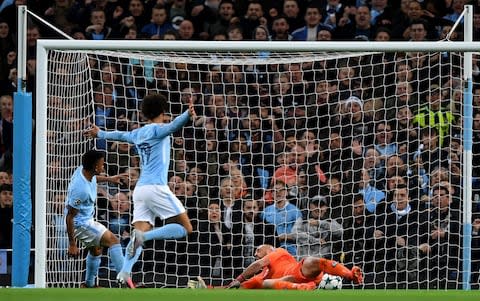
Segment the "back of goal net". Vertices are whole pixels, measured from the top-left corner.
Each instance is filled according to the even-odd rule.
[[[124,248],[128,244],[133,210],[132,194],[140,173],[140,157],[132,145],[98,139],[86,140],[81,132],[92,123],[104,130],[133,130],[147,124],[140,111],[143,96],[153,93],[163,94],[169,99],[169,116],[173,119],[186,110],[191,98],[199,118],[172,135],[169,187],[185,206],[194,228],[193,233],[183,240],[149,241],[133,271],[133,280],[149,287],[185,287],[188,279],[200,275],[211,285],[221,285],[233,279],[254,260],[255,248],[265,243],[284,248],[299,259],[309,255],[334,259],[350,267],[357,264],[365,271],[365,284],[354,288],[455,288],[460,285],[461,255],[461,163],[462,55],[457,53],[386,53],[244,52],[52,51],[48,52],[47,110],[46,275],[46,286],[77,287],[83,280],[85,269],[84,259],[66,259],[68,243],[63,214],[68,182],[83,153],[93,147],[106,151],[106,172],[110,175],[126,173],[129,180],[121,185],[99,185],[95,219],[104,224],[117,236]],[[115,270],[105,250],[97,282],[102,286],[116,287]],[[157,220],[155,226],[162,226],[165,221]]]

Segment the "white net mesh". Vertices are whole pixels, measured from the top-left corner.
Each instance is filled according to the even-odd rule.
[[[169,188],[185,203],[195,232],[185,240],[148,242],[139,263],[134,266],[133,280],[149,287],[185,287],[188,278],[200,275],[213,285],[223,284],[235,277],[252,261],[255,247],[265,242],[284,247],[299,258],[310,255],[335,259],[350,267],[357,264],[364,269],[366,288],[442,288],[459,286],[461,265],[460,198],[461,152],[462,55],[453,53],[235,53],[50,51],[48,69],[48,115],[47,286],[77,286],[83,280],[84,260],[65,259],[67,243],[62,207],[68,181],[82,154],[93,145],[82,137],[81,132],[92,121],[105,130],[130,130],[144,125],[139,109],[143,95],[160,92],[168,96],[172,118],[185,111],[187,99],[192,95],[200,119],[174,134]],[[131,145],[96,140],[96,147],[107,151],[107,172],[111,175],[127,171],[131,178],[124,186],[99,186],[97,218],[121,239],[122,247],[128,244],[132,206],[130,199],[139,171],[139,158]],[[115,272],[105,250],[99,277],[100,286],[115,286]],[[280,181],[286,184],[289,206],[284,208],[279,189],[271,189]]]

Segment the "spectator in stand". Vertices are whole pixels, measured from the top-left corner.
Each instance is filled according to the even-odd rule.
[[[366,208],[369,213],[377,213],[377,209],[378,205],[385,202],[385,198],[386,196],[384,192],[376,188],[370,184],[371,178],[366,168],[363,168],[355,172],[356,174],[354,178],[356,185],[357,189],[355,189],[355,193],[359,193],[362,194],[365,204]]]
[[[374,36],[374,40],[377,41],[382,42],[386,42],[391,40],[391,32],[388,28],[384,27],[381,27],[377,29]]]
[[[393,11],[389,5],[388,1],[386,0],[372,0],[371,7],[371,21],[370,21],[372,26],[391,26],[392,19],[393,15]]]
[[[432,174],[435,169],[442,167],[448,168],[448,152],[443,149],[439,148],[439,136],[437,130],[434,128],[427,128],[422,129],[420,133],[420,145],[418,146],[418,150],[414,153],[413,157],[414,161],[419,159],[421,163],[427,176]]]
[[[256,1],[249,1],[247,11],[244,17],[235,17],[230,20],[230,23],[239,26],[242,30],[244,39],[251,40],[255,37],[252,36],[254,29],[260,25],[266,25],[267,21],[264,16],[263,8],[261,3]]]
[[[12,157],[13,153],[13,100],[12,96],[8,95],[0,96],[0,152],[1,156],[0,161],[0,168],[4,170],[11,170],[12,168],[13,161]]]
[[[254,30],[252,36],[252,40],[259,41],[268,41],[270,37],[270,35],[267,27],[263,25],[258,25]]]
[[[372,274],[374,263],[373,258],[375,250],[374,249],[373,231],[374,231],[375,216],[366,211],[363,196],[356,193],[350,206],[351,208],[345,211],[343,222],[343,241],[344,245],[343,249],[345,253],[343,253],[344,263],[361,266],[366,275],[365,284],[373,283]]]
[[[274,204],[267,206],[261,214],[262,219],[266,222],[275,225],[276,231],[276,238],[279,245],[287,250],[291,255],[296,256],[297,252],[296,235],[292,230],[296,223],[302,223],[302,216],[300,210],[294,205],[289,203],[287,198],[288,192],[286,183],[277,179],[272,187]]]
[[[368,173],[370,179],[370,185],[381,190],[385,189],[384,184],[385,184],[382,180],[385,176],[385,163],[386,157],[382,156],[375,146],[371,146],[366,148],[364,155],[364,159],[363,166]]]
[[[323,160],[320,164],[321,169],[325,172],[329,174],[340,172],[345,169],[343,165],[345,160],[349,157],[349,152],[347,148],[343,147],[343,140],[340,134],[339,130],[334,128],[331,131],[325,142],[325,144],[322,148],[322,156]]]
[[[13,67],[13,60],[10,59],[9,63],[8,53],[12,52],[16,54],[15,49],[15,44],[13,39],[12,30],[4,19],[0,19],[0,71],[1,69],[0,76],[0,83],[6,81],[8,77],[10,68]]]
[[[376,283],[386,283],[388,288],[418,288],[418,284],[411,281],[418,278],[418,262],[428,249],[420,245],[421,239],[426,234],[419,231],[420,225],[424,222],[421,218],[418,210],[410,205],[410,200],[407,186],[403,185],[399,185],[394,190],[393,197],[393,201],[386,209],[386,214],[379,215],[376,222],[376,228],[374,234],[376,245]]]
[[[325,29],[321,29],[317,34],[317,41],[331,41],[332,39],[332,31]]]
[[[368,6],[362,5],[357,8],[355,16],[354,22],[347,23],[342,26],[339,24],[336,29],[334,35],[334,40],[350,40],[359,39],[368,41],[374,39],[374,35],[376,31],[376,27],[371,24],[371,17],[370,10]]]
[[[449,183],[443,181],[432,187],[431,194],[431,201],[432,207],[430,211],[425,212],[425,221],[422,225],[421,233],[428,236],[428,241],[420,246],[428,256],[428,263],[422,262],[420,267],[420,279],[430,279],[427,284],[429,288],[435,289],[440,287],[457,288],[457,282],[459,278],[458,271],[461,265],[461,248],[457,248],[460,244],[461,222],[460,212],[458,208],[460,204],[460,200],[452,194],[454,190]],[[427,270],[426,266],[430,267]]]
[[[254,253],[258,246],[265,244],[275,245],[275,226],[271,224],[263,222],[260,216],[258,203],[256,200],[248,198],[243,199],[242,218],[241,222],[234,223],[232,231],[233,233],[233,244],[236,249],[234,255],[236,256],[234,260],[234,267],[242,268],[242,270],[253,262],[255,261]]]
[[[173,175],[169,178],[168,183],[169,189],[178,197],[180,197],[184,195],[185,193],[185,188],[184,181],[180,176],[176,175]]]
[[[205,279],[210,280],[212,284],[221,284],[223,278],[230,279],[233,275],[222,275],[225,270],[221,267],[231,266],[231,256],[230,256],[232,249],[232,236],[230,231],[221,220],[222,219],[220,206],[216,201],[211,201],[208,207],[208,215],[206,219],[200,221],[198,235],[195,231],[190,237],[190,240],[195,243],[198,243],[198,249],[196,253],[199,253],[200,275]]]
[[[335,247],[336,243],[341,241],[343,229],[341,225],[335,220],[329,217],[331,208],[326,197],[321,195],[317,195],[310,200],[308,214],[307,218],[300,224],[296,223],[292,231],[293,233],[297,233],[297,242],[298,248],[297,253],[297,257],[301,259],[306,256],[311,256],[327,258],[333,258],[336,252]]]
[[[299,28],[292,32],[293,40],[298,41],[317,41],[317,34],[320,30],[324,29],[331,30],[333,26],[322,24],[321,21],[322,17],[320,8],[315,5],[310,5],[306,10],[305,16],[305,20],[306,26]]]
[[[205,175],[206,175],[202,168],[198,166],[193,166],[190,170],[187,176],[186,180],[188,180],[193,190],[192,192],[192,196],[196,196],[197,200],[196,206],[202,208],[206,208],[208,201],[208,194],[209,190],[205,180],[206,180]]]
[[[325,7],[322,7],[322,14],[323,24],[332,27],[332,29],[336,28],[337,24],[344,15],[345,10],[345,6],[341,2],[340,4],[340,0],[328,0]]]
[[[220,184],[219,199],[219,203],[222,214],[222,223],[227,229],[231,230],[235,223],[241,220],[241,210],[242,206],[241,201],[241,189],[234,184],[232,179],[229,177],[223,179]]]
[[[141,32],[151,39],[160,39],[161,36],[165,34],[168,30],[172,30],[173,28],[172,24],[168,21],[168,17],[167,10],[163,5],[157,5],[152,8],[152,18],[150,23],[142,28]]]
[[[206,37],[212,40],[218,34],[226,34],[228,29],[230,25],[230,21],[235,15],[234,4],[232,0],[222,0],[219,6],[218,10],[218,14],[215,18],[207,19],[204,25],[203,30],[199,35],[201,37]]]
[[[452,22],[452,24],[455,23],[462,13],[464,9],[465,4],[467,4],[467,0],[453,0],[451,6],[451,13],[448,14],[443,17],[443,19],[447,20]],[[464,22],[463,17],[459,22],[459,24],[463,24]]]
[[[5,171],[0,171],[0,186],[3,185],[7,184],[12,185],[11,178],[10,180],[11,175],[9,175],[9,173]]]
[[[272,24],[272,28],[271,33],[270,40],[275,41],[289,41],[293,39],[292,35],[289,32],[290,28],[287,19],[284,15],[279,15],[274,18]]]
[[[426,41],[428,33],[427,29],[427,25],[425,21],[421,19],[417,19],[412,21],[409,28],[410,36],[410,41],[418,42],[421,41]]]
[[[285,163],[281,166],[276,169],[271,182],[272,184],[279,180],[286,184],[287,188],[290,188],[297,185],[297,177],[299,168],[303,166],[306,161],[305,149],[300,145],[296,143],[286,154]]]
[[[188,16],[186,6],[186,0],[175,0],[170,3],[170,9],[168,13],[168,14],[172,19],[175,17],[180,16],[184,18],[185,18]]]
[[[4,184],[0,186],[0,248],[5,249],[5,248],[10,249],[12,246],[12,241],[13,219],[13,207],[12,186],[8,184]]]
[[[298,0],[286,0],[283,4],[283,14],[286,16],[288,24],[289,24],[290,32],[292,32],[300,28],[305,25],[305,22],[303,17],[300,12],[300,8],[298,2]]]
[[[390,120],[394,119],[397,114],[398,110],[402,109],[404,107],[409,107],[413,111],[417,111],[418,107],[418,101],[413,93],[413,89],[412,84],[407,81],[397,81],[395,87],[395,94],[387,99],[385,103],[386,115],[386,119]]]
[[[178,40],[181,38],[176,30],[169,30],[165,32],[165,33],[161,38],[161,39],[166,40]]]
[[[480,39],[480,10],[477,6],[474,10],[473,25],[473,40],[475,41],[479,41]]]
[[[104,217],[104,219],[109,230],[119,238],[124,253],[127,245],[130,239],[130,216],[131,204],[129,199],[126,193],[122,192],[119,192],[109,198],[109,207]]]
[[[423,9],[421,3],[415,0],[410,0],[408,8],[407,18],[398,21],[403,23],[393,24],[392,31],[392,36],[394,40],[408,40],[413,39],[412,34],[419,36],[425,34],[425,39],[432,39],[436,40],[438,35],[439,34],[435,34],[431,28],[431,24],[443,25],[444,21],[440,20],[433,15],[432,13],[425,9]],[[417,28],[421,25],[416,25],[415,30],[419,29],[419,33],[412,33],[411,25],[418,22],[422,23],[423,29]],[[432,20],[430,22],[426,20]]]
[[[379,152],[380,156],[380,160],[386,161],[386,158],[395,154],[398,152],[397,143],[393,140],[394,136],[391,125],[386,122],[382,121],[376,124],[375,141],[375,149]]]
[[[68,17],[68,14],[73,4],[73,0],[55,0],[52,4],[44,13],[45,19],[58,28],[61,28],[64,32],[68,34],[72,34],[72,30],[74,25]]]
[[[94,40],[105,40],[109,38],[112,33],[112,28],[106,25],[106,20],[105,11],[98,9],[94,9],[91,13],[90,22],[92,24],[85,29],[87,39]]]
[[[129,2],[127,16],[130,16],[134,18],[134,23],[137,27],[138,28],[142,28],[148,23],[150,19],[146,9],[145,8],[144,2],[140,0],[130,0]]]
[[[187,19],[184,19],[180,24],[178,29],[179,37],[182,40],[194,40],[194,36],[195,30],[191,21]]]
[[[436,128],[439,139],[439,146],[442,147],[448,140],[451,126],[455,124],[455,117],[449,109],[442,106],[442,97],[439,85],[435,84],[432,84],[429,90],[424,93],[427,101],[424,106],[422,106],[414,117],[413,124],[417,125],[421,128],[433,127]]]
[[[27,29],[27,59],[34,58],[36,57],[36,53],[37,41],[41,36],[40,31],[38,26],[34,25],[29,25]]]

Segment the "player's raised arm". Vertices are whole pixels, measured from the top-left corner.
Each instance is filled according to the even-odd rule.
[[[196,120],[197,116],[196,112],[194,108],[193,99],[191,96],[189,99],[189,104],[188,111],[192,121],[195,121]]]
[[[97,137],[98,133],[100,130],[96,125],[92,125],[82,133],[87,138],[92,139]]]

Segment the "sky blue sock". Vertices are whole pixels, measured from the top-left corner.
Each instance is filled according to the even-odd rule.
[[[150,240],[169,239],[177,239],[185,237],[187,235],[187,231],[186,230],[182,225],[174,223],[171,223],[158,228],[155,228],[151,230],[144,233],[144,240],[146,241]]]
[[[123,267],[122,267],[121,271],[129,273],[131,273],[133,266],[137,261],[141,254],[143,250],[143,247],[141,246],[139,247],[138,247],[134,256],[132,257],[128,257],[130,256],[126,253],[124,257]],[[131,241],[130,241],[126,249],[128,250],[129,245],[133,242]]]
[[[116,272],[118,273],[122,270],[123,264],[123,259],[122,248],[120,244],[115,244],[110,247],[110,259],[113,264],[114,264]]]
[[[89,252],[86,258],[86,270],[85,283],[87,287],[93,287],[95,284],[95,278],[98,272],[99,267],[101,262],[101,256],[94,256],[89,253],[91,252]]]

